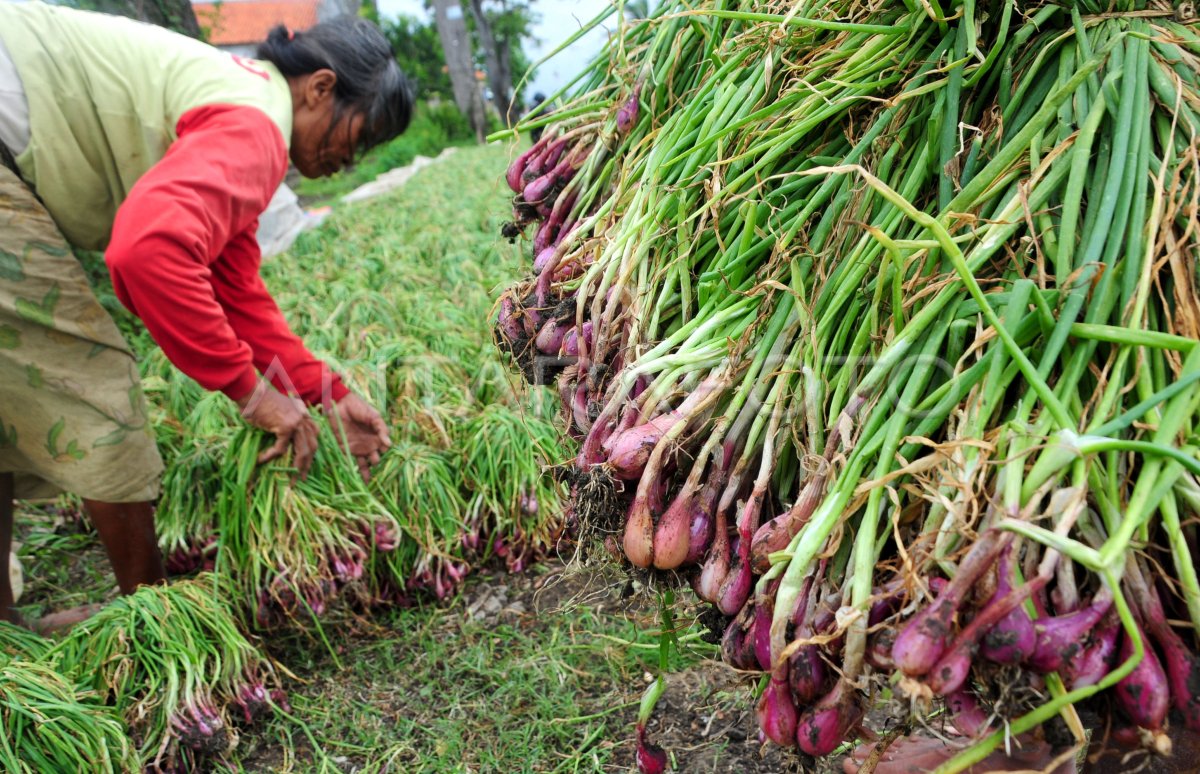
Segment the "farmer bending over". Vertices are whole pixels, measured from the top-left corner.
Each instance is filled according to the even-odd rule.
[[[276,435],[276,442],[258,461],[275,459],[291,448],[298,471],[306,472],[317,446],[317,430],[304,404],[321,405],[341,422],[346,446],[365,474],[390,442],[383,418],[310,353],[289,327],[260,277],[256,225],[291,162],[308,178],[332,174],[350,163],[357,153],[399,135],[410,121],[411,93],[383,35],[367,21],[347,16],[295,34],[277,26],[250,61],[152,25],[41,4],[0,2],[0,617],[16,622],[8,569],[14,498],[46,497],[61,491],[79,494],[109,556],[122,594],[165,578],[151,510],[163,466],[152,434],[133,353],[94,294],[70,248],[103,249],[117,296],[141,321],[175,366],[209,390],[220,390],[237,403],[246,422]],[[92,612],[82,608],[43,618],[42,629],[68,625]]]

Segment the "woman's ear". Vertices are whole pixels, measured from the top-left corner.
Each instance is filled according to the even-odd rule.
[[[315,71],[309,75],[304,87],[306,104],[311,108],[315,108],[333,98],[337,79],[336,75],[331,69],[324,68]]]

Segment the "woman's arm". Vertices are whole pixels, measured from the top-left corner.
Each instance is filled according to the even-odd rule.
[[[139,317],[173,363],[206,388],[221,390],[237,402],[246,421],[276,435],[276,444],[259,456],[260,463],[280,456],[294,447],[293,465],[305,476],[317,446],[317,429],[301,402],[258,383],[252,346],[238,335],[217,296],[214,284],[214,266],[232,238],[251,229],[285,174],[287,154],[281,133],[266,116],[256,108],[216,105],[191,110],[178,121],[177,138],[163,158],[137,182],[118,211],[106,259],[118,298]]]
[[[165,155],[134,186],[119,209],[105,257],[118,299],[143,321],[151,335],[173,363],[207,389],[221,390],[237,401],[251,393],[257,380],[251,346],[235,332],[213,289],[213,265],[231,239],[252,227],[286,172],[287,154],[281,133],[265,114],[255,108],[217,105],[190,110],[178,123],[178,138]]]
[[[259,462],[281,455],[291,443],[296,447],[296,466],[305,471],[316,445],[316,432],[306,411],[279,393],[259,388],[256,367],[269,375],[280,390],[335,409],[346,448],[357,457],[363,472],[391,442],[380,414],[348,390],[326,366],[311,355],[290,328],[259,276],[260,254],[255,236],[257,220],[284,176],[288,155],[278,128],[254,107],[212,106],[192,110],[179,121],[178,138],[163,159],[138,181],[118,213],[106,258],[119,299],[139,317],[173,363],[207,389],[219,389],[238,402],[249,422],[276,434],[278,442],[261,457]]]
[[[259,274],[261,254],[255,235],[255,224],[232,239],[212,267],[212,286],[217,299],[235,333],[250,346],[254,365],[282,392],[296,394],[310,404],[321,405],[340,400],[349,392],[336,374],[312,355],[290,328]]]

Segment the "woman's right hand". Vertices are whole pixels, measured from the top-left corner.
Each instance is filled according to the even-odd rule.
[[[284,395],[276,390],[267,381],[260,381],[254,391],[237,402],[243,418],[252,425],[275,435],[276,441],[271,447],[260,454],[257,461],[261,464],[282,456],[291,445],[294,449],[293,463],[301,479],[306,478],[318,444],[318,429],[302,400]]]

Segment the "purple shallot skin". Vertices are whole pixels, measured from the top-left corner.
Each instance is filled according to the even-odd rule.
[[[1129,719],[1136,725],[1157,735],[1161,733],[1169,710],[1170,693],[1166,674],[1151,644],[1139,627],[1139,633],[1144,645],[1144,655],[1132,672],[1116,684],[1114,691],[1118,705]],[[1134,654],[1134,643],[1127,633],[1122,636],[1118,659],[1123,663]]]
[[[545,322],[535,338],[535,346],[539,352],[548,355],[558,355],[563,345],[564,340],[568,332],[574,327],[568,323],[560,323],[557,319],[551,318]]]
[[[608,464],[616,476],[624,480],[636,480],[640,478],[654,448],[666,433],[679,423],[686,420],[676,412],[672,411],[638,425],[610,438],[612,450],[609,455]]]
[[[968,647],[964,648],[957,647],[947,650],[927,675],[927,684],[934,693],[943,696],[958,690],[964,685],[972,664],[972,648]]]
[[[550,136],[545,136],[515,159],[506,172],[506,182],[514,193],[521,193],[524,183],[522,176],[526,168],[532,159],[543,152],[550,142]]]
[[[592,424],[588,409],[588,392],[586,384],[580,383],[575,390],[570,404],[572,415],[575,425],[581,433],[588,433],[590,438],[590,431],[595,430],[595,425]],[[585,460],[585,464],[579,467],[584,467],[601,463],[604,459],[598,456],[594,457],[590,456],[584,457],[581,451],[581,459]]]
[[[883,586],[874,588],[871,595],[875,600],[872,604],[868,617],[868,626],[876,626],[895,613],[899,607],[902,600],[903,578],[894,578]]]
[[[982,639],[980,653],[983,657],[996,663],[1015,664],[1022,662],[1032,654],[1036,645],[1036,633],[1033,623],[1023,609],[1018,606],[1012,610],[985,633]],[[1003,598],[1013,589],[1012,581],[1013,549],[1011,543],[1001,553],[998,563],[998,575],[996,591],[989,603],[993,603]]]
[[[672,570],[682,565],[688,554],[690,537],[691,515],[695,495],[685,486],[660,517],[655,528],[653,542],[653,563],[656,568],[662,570]]]
[[[375,523],[374,530],[375,549],[380,552],[389,552],[395,550],[399,542],[399,538],[395,528],[392,523],[388,521],[380,520]]]
[[[1173,705],[1183,718],[1184,724],[1191,731],[1200,732],[1200,657],[1190,651],[1178,633],[1170,626],[1157,591],[1153,585],[1143,583],[1138,584],[1144,600],[1146,626],[1163,656]]]
[[[1009,537],[1001,537],[997,530],[987,530],[981,535],[961,562],[954,577],[938,595],[934,602],[916,614],[897,636],[893,650],[893,659],[898,668],[911,677],[922,677],[934,667],[944,654],[956,613],[972,586],[992,564]]]
[[[1032,670],[1045,674],[1058,671],[1075,658],[1083,648],[1088,635],[1111,607],[1111,595],[1103,588],[1088,606],[1066,615],[1041,618],[1034,622],[1037,640],[1034,652],[1023,662]]]
[[[814,757],[822,757],[830,754],[846,739],[851,729],[862,719],[863,711],[852,688],[845,679],[839,679],[831,691],[816,704],[802,713],[798,719],[796,729],[796,741],[802,751]]]
[[[824,475],[811,479],[802,490],[796,502],[793,506],[756,529],[752,539],[750,555],[753,568],[756,573],[765,573],[770,567],[769,556],[773,553],[784,550],[792,539],[811,517],[820,501],[824,490]]]
[[[557,233],[558,227],[550,220],[546,220],[539,227],[535,234],[533,242],[533,248],[535,255],[539,255],[544,251],[553,249],[551,244]]]
[[[269,693],[271,702],[282,709],[287,712],[291,712],[291,706],[285,691],[281,689],[274,689]]]
[[[889,673],[895,670],[895,665],[892,659],[892,649],[894,645],[895,633],[891,627],[885,627],[874,633],[869,635],[865,660],[873,668],[881,672]]]
[[[726,580],[722,585],[718,607],[727,615],[732,615],[743,605],[751,590],[753,577],[750,554],[752,540],[759,523],[759,518],[766,495],[765,482],[756,484],[749,497],[741,506],[737,521],[738,543],[734,563]]]
[[[525,186],[522,193],[525,200],[531,204],[537,205],[549,203],[552,193],[559,191],[561,187],[571,180],[577,170],[576,162],[573,157],[569,156],[557,164],[551,169]]]
[[[753,630],[755,654],[760,668],[765,671],[771,671],[773,667],[773,656],[771,644],[771,624],[773,619],[775,598],[780,582],[779,578],[770,583],[766,589],[756,595],[754,626]]]
[[[1163,653],[1173,706],[1182,715],[1185,726],[1193,732],[1200,732],[1200,658],[1190,652],[1176,633],[1165,625],[1155,631],[1155,640]]]
[[[667,769],[669,761],[665,751],[659,746],[649,741],[644,726],[639,724],[637,731],[637,739],[636,762],[639,774],[663,774]]]
[[[731,555],[726,512],[718,511],[715,518],[714,535],[712,547],[707,556],[695,584],[696,593],[702,599],[715,605],[720,597],[720,589],[729,572]]]
[[[970,738],[978,738],[988,731],[988,716],[981,708],[975,696],[968,691],[960,689],[945,696],[946,705],[952,716],[952,721],[956,729],[962,734]]]
[[[733,562],[719,590],[717,604],[722,613],[726,615],[732,615],[744,605],[749,596],[752,585],[752,573],[749,564],[749,553],[748,542],[739,535],[734,540],[732,552]]]
[[[755,646],[755,605],[750,601],[728,625],[722,638],[721,648],[722,660],[731,667],[745,671],[755,671],[760,669]]]
[[[640,568],[649,568],[653,561],[654,518],[662,509],[663,489],[664,483],[658,476],[652,481],[639,482],[638,492],[627,516],[622,547],[624,554],[631,563]]]
[[[709,377],[692,390],[677,408],[612,436],[605,447],[610,450],[608,463],[613,473],[624,480],[640,479],[652,452],[664,435],[683,424],[689,423],[701,412],[701,408],[721,385],[719,378]],[[634,421],[640,418],[635,413]]]
[[[548,246],[537,253],[533,263],[533,270],[535,274],[541,274],[547,267],[553,259],[556,251],[554,247]]]
[[[239,687],[236,698],[231,703],[241,714],[246,723],[252,722],[268,707],[268,696],[265,686],[254,677],[250,682],[245,683]]]
[[[1021,613],[1020,606],[1029,595],[1042,588],[1049,581],[1049,575],[1039,575],[1017,589],[1012,589],[1008,583],[998,584],[994,594],[968,625],[962,629],[928,674],[927,684],[934,693],[945,695],[959,690],[965,683],[981,638],[986,634],[994,631],[999,623],[1010,621],[1013,612]],[[1033,638],[1031,630],[1022,646],[1026,651],[1033,650]],[[1009,637],[1004,640],[1006,647],[1018,642],[1019,632],[1013,637]]]
[[[524,327],[520,320],[520,315],[517,311],[513,302],[509,296],[505,296],[501,301],[498,319],[499,328],[505,340],[511,343],[518,340],[524,336]]]
[[[521,175],[521,187],[522,191],[531,183],[551,170],[558,162],[566,148],[568,141],[563,138],[544,145],[539,153],[531,156]]]
[[[639,98],[643,83],[639,82],[634,88],[633,92],[629,99],[619,108],[617,116],[617,129],[619,134],[623,135],[628,134],[637,120],[639,112]]]
[[[827,688],[828,684],[829,671],[821,655],[819,646],[811,644],[799,646],[789,659],[789,681],[793,697],[800,706],[808,705],[818,699]],[[812,626],[807,619],[797,625],[795,635],[797,639],[806,639],[813,636]],[[806,613],[806,618],[811,618],[811,609]]]
[[[619,420],[605,424],[612,424],[608,434],[601,443],[601,447],[608,457],[612,456],[613,450],[618,442],[625,443],[626,441],[621,437],[624,433],[640,425],[644,421],[641,412],[636,402],[631,401],[621,414]]]
[[[797,711],[791,694],[788,677],[788,660],[781,660],[780,665],[772,670],[768,683],[756,706],[756,714],[759,725],[765,736],[776,744],[785,747],[795,746],[796,740]]]
[[[689,549],[684,561],[685,566],[695,564],[704,558],[714,539],[714,510],[723,480],[720,476],[712,476],[702,489],[695,501],[690,515],[691,519],[689,526]]]
[[[958,599],[939,599],[921,611],[910,621],[896,638],[893,647],[893,661],[906,675],[921,676],[930,671],[941,657],[945,649],[953,618],[958,606]]]
[[[1090,634],[1082,652],[1075,659],[1063,665],[1063,675],[1072,690],[1097,684],[1112,668],[1114,658],[1117,652],[1118,639],[1120,632],[1120,623],[1115,610],[1110,609]]]

